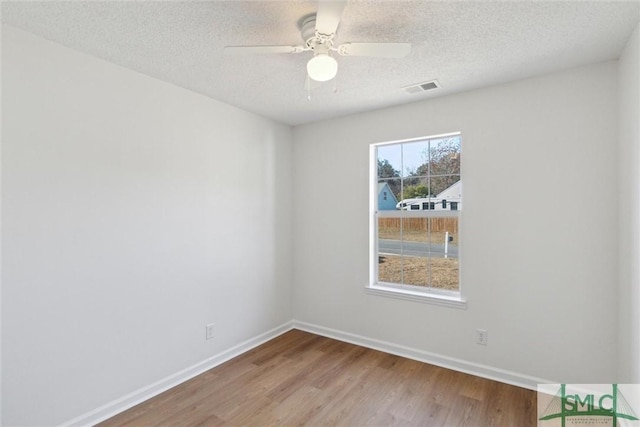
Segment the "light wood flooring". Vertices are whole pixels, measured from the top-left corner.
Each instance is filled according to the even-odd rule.
[[[515,427],[536,425],[536,392],[508,385],[296,330],[292,330],[250,351],[163,393],[104,422],[99,426],[271,426],[275,425],[398,426],[504,426]]]

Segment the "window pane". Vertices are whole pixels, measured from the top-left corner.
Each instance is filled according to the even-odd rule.
[[[427,272],[429,251],[427,224],[426,218],[378,218],[378,255],[379,281],[401,284],[408,284],[420,286],[428,286],[428,276]]]
[[[434,218],[378,218],[378,280],[384,282],[452,290],[459,290],[458,257],[458,218],[444,217]]]
[[[403,226],[403,218],[378,218],[378,280],[382,282],[395,283],[401,284],[403,280],[402,246]]]
[[[458,251],[459,245],[458,222],[458,218],[441,217],[437,218],[428,218],[430,233],[429,232],[430,252],[430,276],[431,274],[430,286],[434,288],[453,290],[459,290],[459,274]]]
[[[445,199],[446,200],[459,201],[461,197],[461,185],[453,186],[460,181],[460,175],[448,175],[446,176],[439,176],[431,177],[429,181],[431,189],[435,198],[439,200]]]
[[[429,161],[430,175],[460,175],[460,137],[454,137],[452,138],[446,138],[431,141],[429,149]]]
[[[403,150],[403,188],[402,199],[425,198],[432,194],[429,185],[428,176],[429,140],[425,140],[402,144]],[[412,208],[421,210],[423,208]]]
[[[402,234],[403,218],[378,218],[378,235],[380,240],[396,240],[400,242]],[[379,242],[380,251],[382,251],[383,245],[382,247]]]
[[[378,179],[378,210],[395,210],[400,199],[399,198],[401,186],[401,182],[400,178],[390,178],[386,179]]]
[[[378,259],[378,280],[381,282],[394,283],[401,284],[403,279],[402,272],[402,257],[398,255],[385,254],[379,254]]]
[[[405,218],[403,222],[403,249],[404,261],[403,265],[404,269],[404,280],[403,284],[426,287],[429,283],[429,240],[428,222],[427,218]]]
[[[437,289],[442,289],[454,291],[459,291],[459,264],[457,258],[431,258],[430,261],[431,283],[431,287]]]
[[[400,144],[395,145],[386,145],[377,147],[377,175],[379,179],[398,177],[400,177],[400,173],[402,169],[402,165],[401,161],[402,157],[402,149]]]
[[[423,254],[422,256],[403,256],[403,266],[404,270],[403,275],[404,280],[403,284],[416,286],[427,287],[429,282],[429,257]]]
[[[424,198],[429,197],[430,193],[430,187],[428,178],[424,177],[406,177],[403,181],[403,186],[401,196],[401,200],[407,199]]]
[[[419,141],[400,144],[398,145],[402,147],[402,168],[401,172],[403,177],[420,176],[426,176],[427,174],[426,167],[422,167],[428,163],[429,144],[427,140]]]

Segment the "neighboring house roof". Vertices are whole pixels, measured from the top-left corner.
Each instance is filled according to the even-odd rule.
[[[425,209],[442,210],[461,210],[461,181],[458,181],[453,184],[435,196],[415,198],[411,198],[402,200],[396,204],[396,209],[410,210],[417,209],[421,210]],[[430,203],[431,207],[427,207],[427,202]]]
[[[461,181],[459,180],[441,192],[437,195],[435,197],[439,199],[459,199],[461,194]]]
[[[391,196],[392,195],[395,199],[395,195],[393,193],[393,192],[387,182],[379,182],[378,185],[378,195],[386,186]]]
[[[378,210],[391,210],[396,209],[397,199],[390,186],[385,182],[379,182],[378,185]]]

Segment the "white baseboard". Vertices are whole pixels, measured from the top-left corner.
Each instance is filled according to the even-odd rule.
[[[292,329],[296,329],[404,357],[426,363],[525,388],[535,390],[538,384],[548,384],[553,382],[463,360],[424,351],[329,328],[294,320],[285,323],[273,329],[241,343],[212,357],[113,401],[62,424],[62,426],[89,426],[97,424],[192,378],[256,347]]]
[[[290,321],[264,333],[243,342],[214,356],[138,390],[75,418],[62,424],[62,426],[91,426],[107,419],[159,394],[188,380],[200,374],[248,351],[292,329],[294,322]]]
[[[480,364],[424,351],[396,344],[367,337],[294,320],[293,328],[342,341],[377,350],[434,365],[520,387],[536,390],[538,384],[548,384],[554,382]]]

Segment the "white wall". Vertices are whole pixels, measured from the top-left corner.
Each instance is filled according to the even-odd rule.
[[[519,374],[568,383],[611,382],[617,374],[617,187],[617,62],[608,62],[499,86],[294,128],[294,319],[364,337],[487,366]],[[455,132],[462,131],[462,170],[464,207],[461,227],[462,281],[469,308],[462,310],[366,294],[364,288],[368,281],[368,193],[369,143]],[[475,344],[475,328],[488,329],[489,346]],[[337,194],[343,195],[350,203],[325,203]],[[545,195],[553,195],[560,186],[566,196],[545,200]]]
[[[640,119],[640,45],[639,26],[632,35],[619,61],[619,179],[620,185],[619,212],[619,223],[620,283],[619,306],[620,323],[619,327],[620,369],[620,382],[640,383]]]
[[[2,33],[2,156],[3,226],[2,365],[3,425],[52,425],[68,420],[199,362],[292,319],[290,279],[291,131],[288,127],[4,26]],[[205,342],[205,323],[216,322],[216,339]]]
[[[639,244],[638,29],[619,62],[604,63],[458,95],[297,127],[292,138],[289,128],[190,92],[73,51],[5,26],[2,36],[2,254],[2,425],[55,424],[75,417],[219,353],[291,319],[495,368],[559,382],[609,382],[619,378],[639,382]],[[364,294],[368,270],[368,152],[370,143],[461,130],[465,206],[461,231],[463,285],[469,308],[461,310]],[[561,185],[570,196],[539,205],[540,196]],[[489,329],[489,346],[475,345],[475,328]],[[204,341],[204,323],[216,322],[216,340]],[[349,194],[350,205],[326,204],[337,194]],[[291,252],[291,183],[293,179],[294,238]],[[504,204],[499,210],[487,195],[498,192]],[[289,277],[292,255],[294,288]]]

